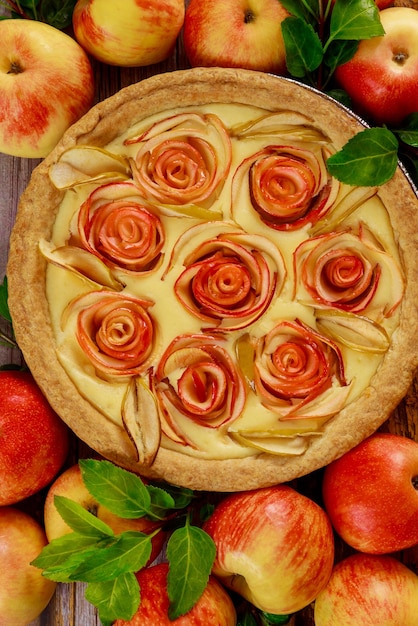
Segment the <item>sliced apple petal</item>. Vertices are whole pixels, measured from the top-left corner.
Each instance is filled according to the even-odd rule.
[[[322,141],[329,143],[329,138],[325,136],[323,132],[316,128],[312,124],[312,120],[304,114],[292,111],[285,110],[261,116],[261,118],[232,127],[231,132],[232,136],[239,138],[248,138],[263,135],[284,135],[288,138],[292,138],[306,141]]]
[[[377,193],[377,187],[350,187],[346,185],[342,185],[338,196],[331,210],[312,227],[309,231],[310,236],[315,236],[325,232],[334,230],[358,208],[371,198]]]
[[[344,345],[354,350],[375,353],[385,353],[389,347],[390,343],[390,338],[385,329],[378,323],[366,317],[352,314],[352,313],[333,310],[317,310],[316,316],[317,325],[319,329]]]
[[[89,146],[76,146],[69,149],[62,153],[58,161],[49,168],[49,178],[56,188],[62,190],[68,189],[83,184],[102,181],[107,182],[130,179],[131,175],[131,171],[128,159],[120,155],[114,154],[101,148]]]
[[[153,463],[159,447],[161,432],[159,416],[157,406],[153,395],[147,387],[142,379],[138,377],[135,377],[130,380],[123,402],[122,409],[122,422],[129,437],[134,445],[137,452],[137,458],[138,462],[144,465],[149,466]]]
[[[83,278],[93,282],[98,285],[110,288],[120,292],[123,288],[123,284],[113,276],[111,271],[98,257],[83,249],[73,246],[64,246],[55,248],[53,244],[44,240],[40,240],[39,247],[41,254],[50,262],[57,266],[62,267],[71,271]]]
[[[235,347],[238,363],[241,371],[249,388],[255,391],[255,385],[254,381],[255,377],[254,367],[255,353],[255,348],[251,341],[249,334],[245,333],[239,337],[235,343]]]
[[[278,455],[302,455],[306,450],[309,443],[307,435],[313,433],[308,433],[303,436],[270,435],[264,432],[244,431],[229,432],[235,440],[242,445],[257,449],[261,452],[265,452],[269,454]]]

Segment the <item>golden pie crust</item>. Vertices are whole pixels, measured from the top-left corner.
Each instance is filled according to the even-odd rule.
[[[179,107],[197,107],[211,103],[229,103],[259,107],[267,111],[291,110],[308,115],[314,126],[325,131],[337,151],[356,133],[364,129],[362,121],[331,99],[291,80],[244,70],[210,68],[180,71],[156,76],[126,88],[92,108],[81,120],[70,128],[50,155],[36,168],[19,204],[16,222],[11,236],[8,268],[9,302],[17,340],[30,369],[52,406],[78,437],[103,456],[120,465],[149,477],[200,490],[217,491],[236,491],[257,488],[291,480],[328,464],[372,433],[384,422],[406,393],[418,365],[418,352],[415,344],[418,328],[418,199],[407,176],[399,167],[392,179],[378,190],[378,195],[387,207],[405,278],[405,289],[399,309],[398,326],[391,337],[390,345],[369,385],[362,394],[326,423],[320,437],[313,437],[306,451],[296,456],[259,453],[241,458],[215,459],[199,458],[160,446],[152,463],[138,463],[137,452],[124,428],[105,417],[81,395],[58,359],[46,291],[46,274],[48,263],[38,247],[41,241],[50,239],[63,194],[53,186],[49,178],[49,169],[65,150],[76,145],[104,147],[143,119],[160,112],[170,112]]]

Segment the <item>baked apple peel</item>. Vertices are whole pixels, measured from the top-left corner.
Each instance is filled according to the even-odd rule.
[[[378,321],[390,316],[401,302],[405,283],[402,271],[392,255],[386,252],[376,238],[372,236],[367,228],[360,224],[357,230],[349,229],[324,234],[306,240],[299,245],[294,254],[295,274],[295,297],[307,305],[311,304],[319,308],[330,308],[355,313],[365,313],[369,317]]]
[[[228,132],[219,117],[213,114],[200,114],[196,112],[187,112],[175,115],[156,122],[142,133],[125,141],[125,145],[139,144],[139,148],[132,162],[133,177],[136,185],[146,199],[162,205],[194,205],[209,207],[219,195],[230,169],[232,154],[231,140]]]
[[[244,381],[234,360],[227,350],[226,343],[209,335],[179,335],[168,347],[157,366],[153,378],[152,387],[155,392],[162,419],[162,431],[169,438],[176,437],[176,441],[194,447],[198,447],[181,427],[182,421],[190,420],[204,429],[222,429],[226,433],[227,427],[240,416],[245,405],[246,389]]]
[[[185,268],[177,279],[174,286],[175,294],[188,311],[208,324],[214,324],[215,328],[233,330],[243,328],[255,322],[267,309],[273,298],[280,293],[286,274],[285,264],[278,248],[267,238],[257,234],[250,235],[242,231],[232,229],[231,232],[225,232],[230,225],[221,223],[212,226],[211,232],[218,230],[218,235],[203,240],[202,235],[207,236],[207,230],[200,227],[192,227],[175,246],[175,254],[180,257],[181,263]],[[189,252],[190,242],[197,246]]]

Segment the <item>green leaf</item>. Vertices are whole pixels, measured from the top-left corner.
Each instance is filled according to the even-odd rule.
[[[113,580],[119,576],[131,572],[136,572],[146,565],[151,555],[152,543],[152,535],[134,531],[125,531],[116,537],[114,543],[99,550],[89,559],[84,561],[75,569],[71,575],[71,580],[75,581],[94,582],[101,582]]]
[[[325,54],[324,58],[324,62],[329,69],[331,74],[335,71],[336,67],[349,61],[353,57],[357,50],[359,45],[359,41],[346,40],[348,41],[332,41]]]
[[[151,497],[146,487],[139,476],[121,468],[108,461],[98,461],[91,459],[85,459],[79,461],[83,481],[89,491],[98,502],[120,517],[130,519],[140,518],[148,514],[151,509]]]
[[[238,619],[237,624],[236,626],[258,626],[257,620],[250,610],[248,610]]]
[[[52,541],[46,545],[36,559],[33,560],[31,564],[43,570],[43,576],[57,582],[70,582],[72,573],[82,563],[87,559],[91,558],[103,547],[114,541],[113,537],[98,541],[95,537],[84,536],[77,533],[69,533]]]
[[[261,612],[260,617],[261,615],[261,623],[265,626],[269,626],[284,625],[289,623],[292,616],[290,615],[280,615],[272,614],[264,612]]]
[[[293,77],[302,78],[319,67],[323,58],[323,50],[321,42],[317,34],[311,26],[298,17],[289,17],[282,21],[282,32],[285,45],[286,55],[286,63],[288,71]]]
[[[99,616],[103,626],[111,626],[116,619],[131,620],[138,608],[140,603],[140,591],[138,582],[136,576],[132,573],[126,573],[111,581],[107,581],[88,584],[85,593],[85,599],[98,609]]]
[[[397,166],[397,157],[398,143],[394,134],[386,128],[368,128],[354,136],[342,149],[327,160],[327,166],[330,174],[342,182],[352,185],[361,186],[374,186],[383,184],[392,178]]]
[[[152,485],[147,485],[147,489],[151,499],[150,509],[147,515],[147,517],[154,521],[161,521],[165,519],[167,515],[167,512],[175,508],[175,502],[172,496],[165,490]]]
[[[404,119],[402,124],[402,128],[392,131],[398,136],[401,141],[410,146],[417,148],[418,146],[418,112],[409,115]]]
[[[173,508],[176,509],[183,509],[187,507],[193,500],[195,496],[193,490],[187,488],[179,487],[169,484],[164,484],[163,488],[172,498],[174,503]]]
[[[173,620],[188,612],[196,603],[206,588],[216,553],[216,548],[213,541],[209,535],[199,527],[191,526],[188,519],[186,525],[174,531],[167,544],[167,558],[169,562],[169,571],[167,581],[168,594],[170,599],[169,618]]]
[[[4,276],[2,284],[0,286],[0,316],[10,323],[12,322],[10,312],[8,306],[8,287],[7,278],[8,277]]]
[[[330,35],[326,47],[328,47],[331,41],[336,39],[341,40],[361,40],[383,35],[384,30],[380,20],[380,15],[374,0],[337,0],[331,13],[330,28]]]
[[[58,29],[62,30],[72,25],[72,15],[77,0],[43,0],[41,4],[40,11],[42,21],[46,22]]]
[[[290,14],[294,16],[299,17],[307,22],[317,23],[319,19],[319,4],[318,0],[281,0],[281,4]]]
[[[98,539],[114,535],[113,531],[108,525],[91,513],[78,503],[66,497],[56,495],[54,498],[54,504],[64,521],[76,532],[82,535]]]

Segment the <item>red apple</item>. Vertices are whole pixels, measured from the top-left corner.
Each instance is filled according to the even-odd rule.
[[[315,626],[418,626],[418,576],[400,562],[392,557],[360,554],[354,554],[337,564],[326,587],[318,596],[315,603],[314,614]]]
[[[13,504],[36,493],[50,483],[64,464],[67,456],[69,444],[69,432],[66,426],[52,409],[29,372],[9,370],[11,371],[0,371],[0,434],[1,438],[0,453],[0,506]]]
[[[332,463],[325,470],[323,484],[323,493],[325,508],[337,533],[351,546],[358,551],[377,554],[391,553],[418,544],[418,490],[413,486],[418,474],[418,443],[405,437],[387,433],[376,433]]]
[[[45,501],[44,510],[44,519],[46,534],[49,541],[71,532],[71,528],[65,523],[55,506],[54,499],[56,495],[64,496],[78,503],[99,519],[108,524],[115,534],[119,534],[125,531],[136,531],[150,534],[162,525],[145,518],[133,519],[121,518],[110,511],[96,500],[87,489],[83,481],[79,465],[75,464],[69,468],[58,477],[49,488]],[[166,536],[165,531],[159,531],[152,539],[152,551],[150,563],[155,559],[162,549]]]
[[[141,603],[137,612],[131,620],[127,621],[119,619],[112,626],[236,626],[236,615],[234,606],[231,599],[225,590],[215,578],[210,577],[208,584],[199,600],[188,613],[172,621],[168,617],[169,600],[167,590],[167,583],[168,563],[161,563],[139,571],[137,577],[141,592]]]
[[[51,599],[56,587],[56,583],[44,578],[40,570],[29,563],[36,558],[47,543],[46,537],[43,529],[37,521],[27,514],[13,507],[1,507],[0,512],[0,625],[5,626],[25,626],[40,615]]]
[[[285,74],[286,70],[285,50],[280,23],[290,15],[278,0],[213,0],[206,2],[199,0],[191,0],[185,14],[184,29],[184,44],[186,54],[192,66],[205,66],[236,67]]]
[[[21,19],[0,19],[0,152],[24,158],[41,158],[46,156],[56,144],[66,129],[86,112],[93,103],[95,91],[93,71],[87,55],[74,39],[50,25],[38,21]]]
[[[323,509],[313,501],[286,485],[272,487],[229,495],[218,505],[203,528],[214,540],[217,550],[217,554],[212,572],[228,587],[237,592],[261,610],[276,614],[286,614],[296,612],[309,604],[325,586],[332,571],[334,554],[333,535],[331,525]]]
[[[171,54],[183,24],[185,8],[183,0],[125,0],[121,3],[104,0],[78,0],[73,11],[73,26],[76,39],[86,51],[100,61],[111,65],[124,66],[144,66],[163,61]]]
[[[336,68],[335,79],[351,98],[355,111],[373,123],[389,125],[396,128],[406,116],[418,110],[418,10],[405,7],[390,7],[380,12],[380,19],[385,32],[383,36],[361,41],[355,55],[346,63]]]

